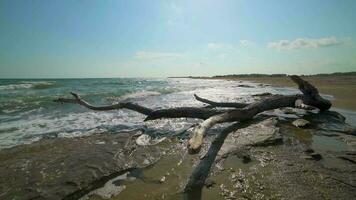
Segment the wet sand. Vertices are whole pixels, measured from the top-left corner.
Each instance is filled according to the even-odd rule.
[[[332,101],[333,107],[355,111],[356,111],[356,103],[355,99],[356,93],[355,94],[356,88],[356,76],[303,76],[302,78],[310,82],[317,87],[320,93],[332,95],[334,98]],[[273,86],[284,87],[296,87],[289,77],[269,77],[224,77],[212,78],[215,79],[219,79],[239,81],[250,81],[260,83],[269,84]]]

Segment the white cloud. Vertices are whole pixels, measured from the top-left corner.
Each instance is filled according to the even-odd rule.
[[[268,48],[272,48],[280,50],[304,49],[311,48],[323,48],[327,47],[340,45],[344,43],[346,41],[344,40],[338,39],[335,37],[326,37],[324,38],[313,39],[311,38],[298,38],[292,41],[288,40],[282,40],[268,43]]]
[[[234,46],[229,44],[223,43],[208,43],[208,48],[211,49],[222,49],[233,48]]]
[[[251,46],[255,44],[251,41],[247,40],[240,40],[239,43],[240,46],[245,47],[250,47]]]
[[[162,59],[170,59],[183,57],[183,54],[178,53],[162,52],[156,52],[142,51],[138,51],[137,53],[136,51],[135,57],[136,59],[145,60]]]

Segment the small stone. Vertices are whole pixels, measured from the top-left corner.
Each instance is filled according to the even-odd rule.
[[[304,128],[310,125],[310,122],[306,120],[302,119],[298,119],[294,121],[293,120],[292,124],[297,127],[300,128]]]
[[[286,108],[283,110],[285,114],[295,114],[295,111],[291,108]]]
[[[251,159],[249,155],[243,155],[242,160],[243,164],[244,162],[245,164],[250,162],[251,160]]]
[[[309,148],[305,150],[305,153],[309,154],[314,153],[314,150],[310,148]]]
[[[151,137],[150,136],[146,134],[143,134],[139,136],[136,140],[136,144],[140,146],[143,146],[150,145],[151,139]]]
[[[301,157],[307,160],[313,160],[318,161],[322,159],[322,156],[320,154],[316,153],[311,153],[311,154],[303,156]]]
[[[249,88],[253,88],[253,86],[244,84],[240,84],[236,86],[238,87]]]
[[[146,165],[150,164],[150,161],[147,159],[146,158],[143,162],[144,165]]]
[[[309,155],[315,160],[318,161],[322,159],[322,158],[321,154],[316,153],[313,153]]]
[[[166,177],[164,176],[160,179],[160,183],[164,183],[166,179]]]

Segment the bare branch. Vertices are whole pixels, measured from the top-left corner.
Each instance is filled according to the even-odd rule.
[[[184,190],[185,199],[192,200],[201,199],[201,195],[202,189],[209,174],[211,167],[215,161],[215,159],[223,144],[226,138],[230,133],[242,128],[244,128],[254,123],[261,121],[260,119],[247,122],[238,122],[234,123],[223,130],[215,138],[211,144],[207,152],[193,171],[190,177],[188,182],[185,187]]]
[[[206,103],[212,106],[213,107],[227,107],[242,108],[248,105],[249,104],[244,103],[228,102],[216,102],[197,96],[199,95],[194,94],[195,99],[201,102]]]
[[[145,121],[158,119],[163,118],[183,118],[181,117],[187,118],[191,118],[206,119],[212,116],[220,114],[226,112],[226,110],[219,110],[206,108],[188,107],[179,107],[175,108],[163,109],[156,110],[151,113],[146,117]]]
[[[222,111],[220,110],[204,108],[188,107],[183,107],[164,109],[155,110],[136,104],[129,102],[122,102],[111,105],[101,106],[96,106],[92,105],[84,100],[80,98],[80,96],[76,93],[71,92],[74,98],[59,98],[53,101],[55,102],[66,103],[78,104],[83,106],[89,109],[97,111],[104,111],[120,109],[127,109],[135,111],[140,113],[146,115],[145,121],[158,119],[165,118],[180,118],[184,117],[187,118],[191,118],[206,119],[212,116],[220,114],[227,111],[226,110]]]
[[[112,105],[102,106],[96,106],[92,105],[84,100],[80,98],[80,97],[77,93],[71,92],[71,93],[74,97],[74,99],[64,98],[59,98],[55,100],[54,101],[54,102],[67,103],[78,104],[83,106],[89,109],[97,111],[105,111],[118,109],[122,109],[124,108],[136,111],[137,112],[147,115],[151,114],[153,111],[152,109],[139,105],[129,102],[125,102],[117,103]]]

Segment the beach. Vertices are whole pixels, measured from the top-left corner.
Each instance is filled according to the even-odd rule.
[[[196,100],[194,94],[216,101],[248,103],[256,102],[275,95],[289,95],[301,93],[295,88],[281,86],[292,86],[288,79],[256,78],[218,80],[212,79],[167,78],[169,79],[92,79],[48,80],[7,80],[2,82],[1,88],[3,106],[1,111],[0,190],[1,199],[138,199],[182,199],[184,186],[193,170],[204,156],[215,137],[226,125],[215,126],[205,138],[203,146],[199,154],[187,154],[187,142],[195,125],[202,120],[185,118],[152,120],[144,122],[144,115],[129,110],[93,111],[79,105],[63,104],[52,102],[59,97],[69,97],[69,91],[78,91],[82,98],[95,105],[108,105],[117,102],[132,102],[155,109],[185,106],[203,107],[207,105]],[[202,199],[302,199],[355,199],[355,187],[356,139],[354,127],[350,122],[355,120],[355,114],[350,108],[344,115],[342,110],[348,108],[340,106],[342,108],[322,113],[295,108],[283,108],[264,112],[256,117],[257,122],[249,127],[235,131],[229,135],[219,152],[208,179],[202,191]],[[311,80],[319,88],[325,98],[338,102],[337,93],[328,93],[325,84],[329,79]],[[297,127],[293,124],[296,119],[308,120],[309,125],[305,127]],[[333,79],[341,91],[345,83],[338,78]],[[354,84],[350,78],[350,88]]]

